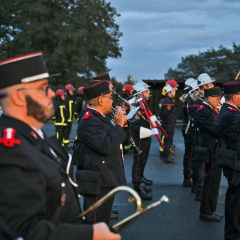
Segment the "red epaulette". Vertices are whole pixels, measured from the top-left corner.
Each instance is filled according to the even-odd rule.
[[[238,111],[237,108],[232,107],[228,107],[229,110],[232,111]]]
[[[85,111],[88,107],[88,103],[84,109]]]
[[[16,130],[12,128],[5,128],[3,132],[3,136],[0,140],[0,144],[2,144],[6,147],[10,147],[8,148],[15,146],[15,145],[19,145],[21,142],[21,141],[15,138]]]
[[[202,105],[197,109],[200,111],[205,107]]]
[[[92,114],[91,115],[89,110],[88,112],[86,112],[84,116],[83,115],[82,119],[88,119]]]

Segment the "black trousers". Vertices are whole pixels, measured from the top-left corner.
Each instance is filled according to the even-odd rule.
[[[193,159],[192,166],[192,176],[193,184],[197,189],[197,194],[202,195],[203,187],[204,182],[206,175],[205,163],[198,162]]]
[[[110,198],[95,210],[90,212],[86,215],[87,219],[87,223],[92,224],[101,222],[105,222],[107,225],[109,224],[111,211],[114,199],[114,196],[113,196]],[[101,187],[101,192],[100,196],[84,196],[84,210],[86,210],[95,203],[112,190],[115,187],[103,187],[102,189]]]
[[[219,167],[215,165],[215,159],[211,159],[211,163],[205,163],[206,172],[206,176],[204,181],[202,195],[202,199],[200,209],[200,213],[208,215],[212,215],[216,210],[217,203],[219,190],[220,182],[221,180],[222,168]]]
[[[226,192],[225,201],[225,224],[224,233],[225,239],[231,239],[231,238],[237,231],[240,235],[239,228],[238,230],[236,229],[235,231],[235,221],[237,224],[237,219],[239,219],[240,221],[240,216],[239,216],[236,218],[237,209],[239,204],[239,199],[237,195],[238,191],[238,187],[237,187],[232,184],[231,185],[232,178],[227,178],[228,182],[228,187]],[[239,222],[238,225],[239,227]],[[236,198],[235,196],[236,194]]]
[[[184,179],[189,180],[192,178],[192,166],[193,156],[195,144],[195,136],[194,131],[188,131],[186,135],[185,133],[185,129],[183,129],[182,132],[182,134],[184,138],[185,150],[183,160],[183,173]]]
[[[134,184],[138,184],[142,183],[142,179],[144,171],[147,161],[151,144],[151,137],[140,139],[139,136],[139,132],[137,131],[132,131],[132,137],[136,145],[142,152],[138,156],[134,150],[134,152],[132,170],[132,183]]]
[[[70,141],[69,139],[71,131],[72,126],[72,122],[68,122],[65,130],[64,137],[64,143],[65,145],[69,145]]]
[[[61,142],[62,145],[64,136],[66,130],[66,126],[59,126],[55,125],[56,134],[56,138],[60,140],[59,141]]]
[[[167,157],[169,157],[171,153],[171,151],[170,150],[173,143],[174,131],[174,124],[173,122],[171,123],[163,123],[162,126],[164,130],[165,130],[168,135],[167,139],[162,133],[161,138],[161,139],[163,143],[165,148],[164,147],[163,152],[161,147],[160,150],[161,151],[162,151],[164,156]]]

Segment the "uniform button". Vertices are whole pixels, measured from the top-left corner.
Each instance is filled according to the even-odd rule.
[[[105,161],[104,161],[101,163],[105,163]]]
[[[61,184],[62,187],[65,187],[65,183],[63,181]]]
[[[82,218],[85,222],[86,218],[84,215]]]
[[[78,194],[78,198],[81,198],[81,196],[82,195]]]

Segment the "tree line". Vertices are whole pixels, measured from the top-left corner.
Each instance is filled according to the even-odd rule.
[[[119,44],[119,38],[123,35],[119,30],[119,25],[114,21],[119,15],[110,3],[103,0],[36,0],[32,1],[26,0],[1,0],[0,20],[1,24],[0,35],[0,60],[19,55],[34,52],[39,50],[43,52],[47,67],[50,73],[61,73],[61,77],[53,82],[56,87],[71,83],[74,85],[79,85],[79,83],[85,86],[92,77],[109,71],[106,64],[107,57],[119,58],[123,49]]]
[[[202,73],[208,73],[212,77],[213,77],[218,81],[233,81],[240,70],[240,45],[233,43],[232,49],[221,46],[217,49],[212,48],[204,52],[200,52],[197,54],[192,54],[182,58],[180,62],[175,69],[170,68],[165,75],[165,79],[185,80],[189,78],[196,78]]]

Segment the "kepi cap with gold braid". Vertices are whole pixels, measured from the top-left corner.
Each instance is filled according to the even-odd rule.
[[[60,74],[49,75],[45,62],[43,58],[42,52],[35,52],[37,53],[33,53],[13,58],[6,60],[0,62],[0,89],[6,88],[15,85],[23,83],[27,83],[40,80],[49,78],[59,76]]]

